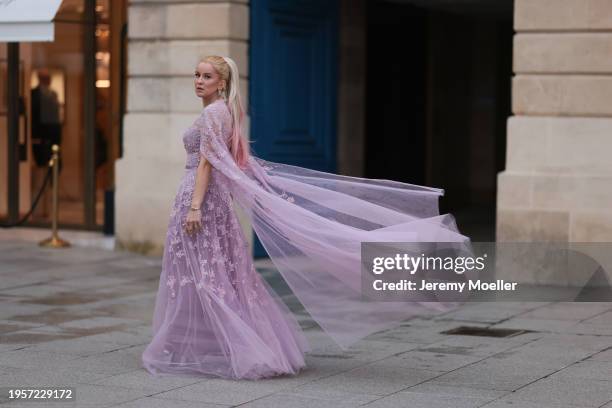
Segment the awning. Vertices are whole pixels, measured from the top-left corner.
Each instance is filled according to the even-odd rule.
[[[21,42],[54,41],[54,25],[53,20],[62,0],[0,0],[0,42]]]

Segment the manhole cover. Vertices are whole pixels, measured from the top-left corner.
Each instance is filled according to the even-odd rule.
[[[479,327],[461,326],[456,328],[441,332],[441,334],[466,335],[474,336],[495,337],[504,338],[511,337],[526,333],[531,332],[531,330],[516,329],[507,329],[493,328]]]

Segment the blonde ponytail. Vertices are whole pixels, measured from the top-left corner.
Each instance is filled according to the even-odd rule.
[[[245,114],[240,94],[239,73],[238,68],[234,60],[229,57],[211,56],[207,56],[201,61],[211,64],[219,74],[221,78],[226,81],[226,86],[224,90],[224,98],[227,102],[228,107],[231,115],[233,128],[230,140],[230,151],[236,163],[242,168],[246,168],[250,157],[250,153],[249,144],[244,135],[243,127]]]

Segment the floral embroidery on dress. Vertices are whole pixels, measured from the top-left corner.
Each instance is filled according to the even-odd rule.
[[[185,276],[182,276],[180,281],[179,283],[181,287],[189,283],[193,283],[193,279],[189,277]]]
[[[183,142],[186,153],[184,173],[171,206],[164,251],[161,287],[173,304],[169,307],[162,295],[156,309],[155,338],[143,359],[149,366],[160,370],[190,364],[233,377],[237,361],[231,349],[219,368],[203,363],[207,356],[198,349],[203,345],[217,343],[226,351],[228,336],[221,336],[215,331],[246,329],[248,324],[251,330],[260,331],[273,326],[258,323],[255,319],[274,319],[273,324],[283,323],[281,314],[269,300],[267,290],[262,284],[249,256],[249,245],[233,207],[234,197],[242,193],[232,181],[248,176],[231,164],[228,154],[232,118],[226,104],[216,101],[204,108],[203,112],[183,134]],[[201,229],[192,234],[185,232],[183,223],[193,200],[197,166],[204,157],[212,166],[209,184],[201,205]],[[288,361],[295,356],[300,360],[300,350],[292,336],[280,346],[275,343],[275,353],[268,353],[272,358],[265,364],[240,367],[263,372],[286,371],[286,366],[302,366],[304,361]],[[287,329],[273,333],[262,333],[262,340],[274,335],[287,336]],[[186,322],[196,324],[199,330],[189,330],[185,331]],[[200,318],[202,313],[211,317],[196,322],[188,319]],[[285,194],[283,198],[292,203],[293,198]],[[215,362],[219,360],[217,351],[213,350]],[[268,309],[262,309],[259,305],[270,304]],[[229,312],[236,313],[230,318],[224,318]]]
[[[175,288],[174,290],[174,285],[176,281],[176,277],[172,274],[173,275],[169,275],[166,282],[167,285],[171,291],[171,297],[174,298],[176,297]]]

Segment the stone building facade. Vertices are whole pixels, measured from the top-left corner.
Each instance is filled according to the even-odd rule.
[[[127,112],[124,118],[124,156],[116,164],[117,180],[116,203],[116,235],[118,246],[146,253],[161,253],[171,204],[184,168],[184,151],[181,135],[203,108],[193,90],[193,71],[200,57],[210,54],[229,55],[235,60],[241,73],[242,95],[248,102],[248,49],[249,9],[247,1],[196,1],[192,2],[136,0],[129,3],[128,16],[128,91]]]
[[[612,165],[608,152],[612,147],[612,4],[605,0],[514,0],[514,22],[512,96],[512,114],[507,117],[506,167],[497,175],[495,238],[500,241],[606,241],[612,238]],[[128,100],[124,126],[124,157],[117,162],[116,235],[119,246],[150,253],[161,253],[170,203],[182,171],[184,156],[180,135],[201,109],[193,93],[191,72],[200,57],[209,54],[229,55],[236,60],[242,74],[243,98],[248,101],[249,77],[249,23],[252,4],[247,0],[212,1],[133,0],[129,3],[128,64]],[[337,141],[338,173],[362,175],[365,150],[363,114],[366,108],[364,90],[366,1],[343,0],[340,7],[339,38]]]
[[[498,175],[497,221],[497,241],[535,241],[606,242],[612,239],[612,132],[612,2],[599,0],[515,0],[514,21],[514,72],[512,96],[513,116],[508,119],[506,170]]]

